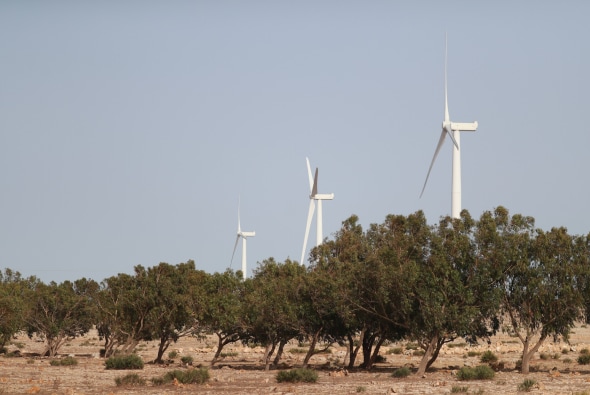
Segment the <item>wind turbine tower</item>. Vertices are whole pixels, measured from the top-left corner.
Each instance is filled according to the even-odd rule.
[[[317,227],[316,234],[316,245],[320,245],[323,241],[322,214],[322,200],[334,200],[334,194],[317,194],[318,186],[318,167],[315,171],[315,177],[312,178],[312,174],[309,159],[306,158],[310,191],[310,202],[303,245],[302,253],[300,262],[303,263],[304,261],[311,222],[312,221],[315,209],[315,201],[317,201],[318,210],[317,211],[316,223]]]
[[[452,164],[452,182],[451,213],[452,218],[459,218],[462,206],[461,201],[461,171],[460,132],[468,131],[473,132],[477,130],[478,125],[477,121],[469,123],[457,123],[450,120],[448,107],[447,88],[447,44],[445,39],[445,67],[444,88],[445,92],[444,119],[442,125],[442,131],[431,163],[425,181],[420,197],[422,197],[431,171],[434,163],[447,135],[450,137],[454,145],[453,149]]]
[[[242,257],[241,268],[244,280],[246,278],[247,262],[247,238],[256,236],[254,231],[242,231],[240,224],[240,202],[238,208],[238,226],[237,235],[233,251],[232,256],[231,262],[233,262],[233,258],[239,241],[242,237]]]

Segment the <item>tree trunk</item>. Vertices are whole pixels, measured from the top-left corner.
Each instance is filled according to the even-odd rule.
[[[377,335],[374,333],[370,333],[368,336],[366,332],[362,339],[361,344],[362,342],[363,361],[360,367],[367,369],[371,369],[371,360],[372,350],[375,339]]]
[[[521,374],[528,374],[530,370],[530,362],[532,358],[544,341],[547,336],[542,336],[534,346],[529,350],[530,340],[528,336],[523,343],[523,351],[521,365]]]
[[[159,363],[159,364],[163,363],[162,359],[163,355],[169,346],[170,344],[167,337],[161,337],[160,342],[158,350],[157,357],[154,361],[154,363]]]
[[[277,342],[273,341],[266,344],[265,352],[263,358],[263,362],[265,367],[265,371],[271,370],[270,369],[270,364],[269,362],[270,358],[274,352],[275,347]]]
[[[420,362],[416,376],[420,376],[424,374],[429,365],[429,361],[434,354],[438,341],[438,336],[434,336],[430,341]]]
[[[370,365],[367,367],[366,368],[370,370],[373,366],[374,365],[378,355],[381,346],[385,340],[385,338],[384,337],[380,337],[376,344],[371,357],[370,360]]]
[[[359,343],[355,348],[354,345],[354,338],[351,334],[347,335],[347,336],[349,344],[348,350],[349,356],[349,360],[348,369],[353,369],[359,349],[360,349],[360,341]],[[361,330],[361,340],[364,334],[364,328],[362,332]]]
[[[287,341],[285,340],[281,340],[279,344],[279,347],[277,351],[277,354],[273,362],[273,365],[276,366],[278,365],[283,353],[284,347],[286,345]]]
[[[319,335],[320,331],[317,331],[312,337],[312,338],[310,346],[306,355],[303,362],[303,368],[307,368],[310,359],[314,354],[315,348]]]
[[[218,338],[218,344],[216,352],[211,362],[210,366],[212,367],[217,361],[221,353],[224,346],[223,336],[219,333],[216,333],[216,334]]]

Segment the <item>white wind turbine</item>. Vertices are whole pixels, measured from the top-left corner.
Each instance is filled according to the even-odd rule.
[[[459,218],[461,210],[461,173],[460,150],[460,132],[465,131],[469,131],[473,132],[477,130],[478,125],[477,121],[470,123],[459,123],[451,122],[449,116],[447,94],[447,44],[445,39],[445,100],[444,119],[442,125],[442,131],[431,163],[425,181],[420,197],[422,197],[432,168],[438,154],[444,142],[446,135],[450,137],[454,144],[452,160],[452,201],[451,218]]]
[[[247,238],[256,236],[254,231],[242,231],[240,224],[240,202],[238,208],[238,226],[237,235],[232,255],[232,261],[233,263],[233,258],[240,238],[242,238],[242,266],[241,268],[244,280],[246,277],[246,272],[247,268],[246,264],[247,250]]]
[[[310,190],[310,202],[303,245],[302,253],[300,262],[303,263],[305,255],[308,237],[311,223],[315,209],[315,200],[318,206],[316,221],[317,226],[316,235],[316,245],[320,245],[323,240],[322,215],[322,200],[330,200],[334,199],[334,194],[317,194],[318,182],[318,168],[316,168],[315,175],[313,179],[310,165],[308,157],[306,158]]]

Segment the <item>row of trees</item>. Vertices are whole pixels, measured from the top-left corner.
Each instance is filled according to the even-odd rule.
[[[219,339],[213,365],[226,345],[237,341],[265,345],[264,361],[266,368],[279,362],[285,345],[291,340],[308,341],[310,346],[304,360],[305,366],[314,354],[336,342],[347,346],[347,361],[350,368],[361,358],[360,367],[372,368],[383,343],[405,339],[417,342],[425,351],[416,373],[423,374],[436,359],[443,345],[460,337],[473,342],[485,340],[499,330],[508,330],[523,342],[522,373],[528,373],[530,359],[548,337],[565,340],[576,321],[584,318],[590,302],[590,240],[588,236],[569,235],[565,228],[556,228],[546,231],[535,228],[533,218],[509,214],[505,208],[499,207],[475,220],[464,209],[460,219],[442,218],[436,225],[429,225],[421,211],[407,216],[389,215],[382,224],[372,224],[364,231],[355,215],[348,218],[334,237],[311,251],[309,267],[290,260],[278,262],[271,258],[259,263],[251,279],[242,280],[241,272],[208,273],[196,269],[193,261],[176,265],[163,263],[151,268],[135,267],[134,274],[119,274],[99,282],[85,279],[46,284],[33,277],[27,279],[8,269],[0,276],[0,346],[6,345],[17,332],[24,330],[45,340],[47,355],[54,356],[67,339],[87,333],[94,325],[104,342],[105,357],[116,351],[131,352],[141,340],[159,340],[155,362],[161,362],[166,349],[181,337],[214,333]]]

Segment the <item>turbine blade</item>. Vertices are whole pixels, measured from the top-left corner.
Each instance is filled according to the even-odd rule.
[[[439,141],[434,154],[432,161],[430,165],[422,191],[420,195],[420,199],[421,198],[423,194],[430,174],[434,163],[441,148],[444,143],[446,131],[447,130],[443,129],[440,136]]]
[[[238,234],[236,238],[236,239],[233,251],[231,261],[229,262],[233,262],[233,260],[237,246],[239,241],[240,235]]]
[[[309,233],[310,227],[314,212],[315,208],[315,203],[313,199],[310,202],[307,221],[302,252],[301,259],[300,263],[303,264],[303,260],[305,256],[306,249]]]
[[[446,123],[450,122],[450,119],[448,107],[448,103],[447,84],[447,36],[445,33],[445,67],[444,71],[445,73],[444,80],[445,100],[445,109],[444,120]]]
[[[445,129],[444,129],[447,133],[451,139],[456,148],[459,149],[459,146],[453,135],[453,131],[450,127],[449,130]]]
[[[313,188],[313,181],[310,164],[309,160],[306,156],[307,167],[309,184],[310,189],[310,193],[312,192]]]
[[[318,185],[317,186],[318,180],[318,168],[316,168],[315,174],[311,196],[315,196],[317,195]]]

